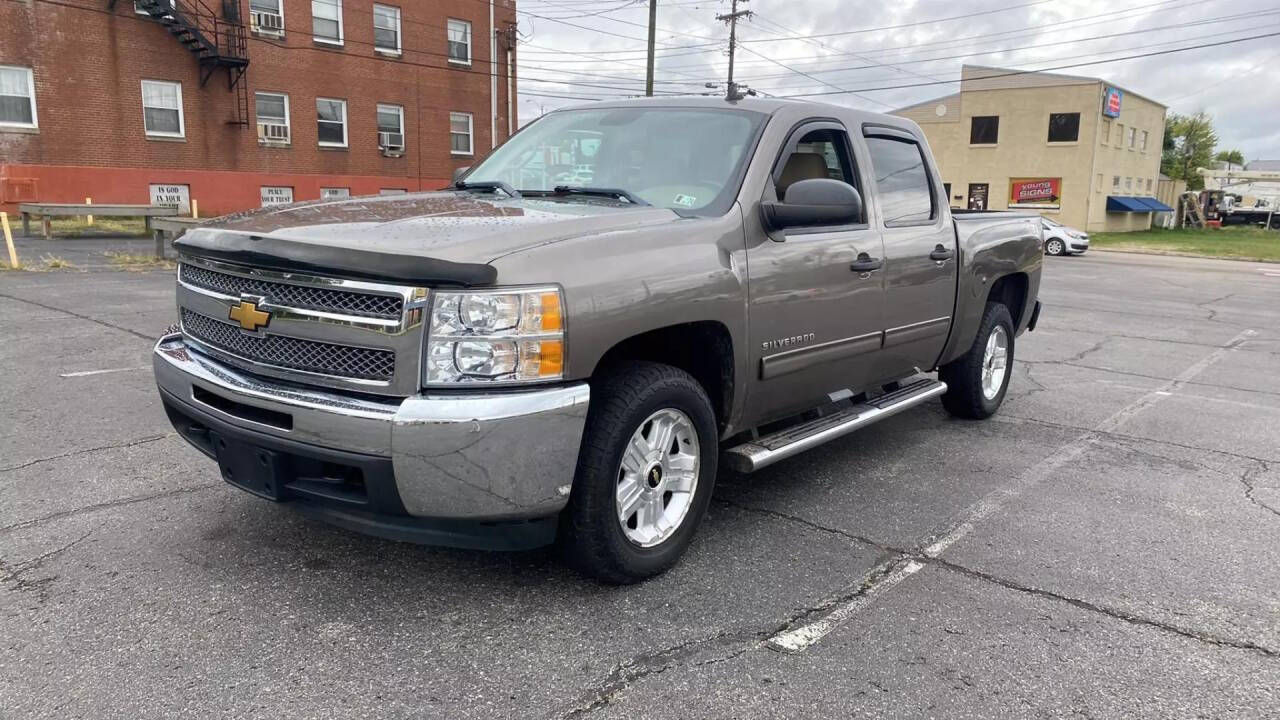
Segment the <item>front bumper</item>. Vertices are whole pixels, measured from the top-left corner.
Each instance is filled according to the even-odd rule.
[[[548,544],[555,536],[555,516],[568,501],[589,400],[589,388],[585,383],[503,392],[418,395],[403,399],[362,397],[280,383],[244,373],[201,354],[177,335],[167,335],[156,344],[153,360],[156,380],[167,413],[180,434],[203,453],[215,457],[209,433],[283,455],[283,499],[349,528],[396,539],[457,546],[515,548]]]
[[[1089,246],[1089,237],[1080,238],[1071,237],[1067,238],[1067,247],[1071,252],[1082,253],[1088,250]]]

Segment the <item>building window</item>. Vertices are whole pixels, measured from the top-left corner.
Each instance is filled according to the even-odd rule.
[[[151,12],[140,5],[138,0],[135,0],[133,4],[135,14],[151,16]],[[172,9],[173,5],[173,0],[159,0],[158,4],[162,7]]]
[[[407,190],[403,188],[383,188],[379,190],[379,195],[384,196],[403,195],[407,193]]]
[[[1078,141],[1080,113],[1051,113],[1049,117],[1048,134],[1048,142],[1074,142]]]
[[[1100,144],[1105,145],[1110,141],[1111,125],[1111,121],[1106,119],[1102,119],[1099,134],[1100,140]]]
[[[867,143],[886,227],[927,223],[935,217],[933,193],[920,146],[913,142],[881,137],[866,137]]]
[[[185,132],[182,105],[181,83],[143,80],[141,84],[142,90],[142,102],[144,113],[144,130],[147,135],[162,137],[184,137]]]
[[[322,186],[320,193],[320,199],[325,200],[345,199],[351,197],[350,189],[345,187],[337,188],[323,188]]]
[[[274,37],[284,37],[283,0],[249,0],[250,26],[252,31],[261,35],[268,35]]]
[[[1145,153],[1147,149],[1149,136],[1149,131],[1143,131],[1141,135],[1141,139],[1140,150]]]
[[[1125,188],[1126,192],[1131,192],[1133,188],[1133,178],[1130,176],[1125,176]]]
[[[342,45],[343,41],[342,0],[312,0],[313,24],[313,37],[314,41]]]
[[[382,52],[400,54],[401,50],[401,17],[400,8],[386,5],[373,4],[374,41],[375,49]]]
[[[11,66],[0,66],[0,126],[10,127],[33,128],[38,127],[33,76],[33,72],[30,68]]]
[[[1117,138],[1115,142],[1115,147],[1118,149],[1123,147],[1124,133],[1124,124],[1116,123],[1117,134]]]
[[[448,60],[452,63],[471,65],[471,22],[462,20],[449,19],[447,23],[448,53]]]
[[[318,145],[328,147],[347,147],[348,142],[346,116],[347,118],[347,105],[345,100],[322,98],[317,98],[316,104],[318,119]]]
[[[255,110],[259,143],[270,144],[289,144],[291,140],[289,113],[289,102],[287,94],[266,92],[255,92]]]
[[[376,110],[379,148],[386,154],[403,153],[405,146],[403,115],[403,107],[398,105],[378,104]]]
[[[998,140],[999,116],[975,116],[971,118],[971,129],[970,144],[996,144]]]
[[[451,155],[473,155],[473,118],[471,113],[451,112],[450,120]]]
[[[1146,193],[1151,194],[1153,187],[1153,181],[1150,177],[1146,181]]]
[[[1120,176],[1113,176],[1113,190],[1119,190],[1121,185],[1121,180]]]
[[[1131,126],[1128,131],[1128,145],[1129,149],[1134,149],[1136,142],[1136,128]]]

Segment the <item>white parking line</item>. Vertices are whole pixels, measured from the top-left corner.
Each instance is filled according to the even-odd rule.
[[[139,366],[137,367],[115,368],[75,372],[59,374],[59,377],[66,378],[84,377],[105,374],[146,370],[149,369],[149,366]]]
[[[871,571],[874,575],[877,570],[886,571],[894,565],[899,566],[890,572],[853,599],[841,605],[819,620],[792,630],[776,634],[767,641],[768,645],[779,650],[793,653],[802,651],[819,640],[843,621],[871,603],[875,597],[896,585],[925,566],[916,560],[908,560],[904,563],[902,558],[895,558],[884,563]]]
[[[1175,377],[1124,407],[1025,471],[1010,484],[992,491],[970,506],[950,529],[931,537],[920,553],[927,558],[938,557],[951,546],[974,530],[977,525],[1000,510],[1009,502],[1042,482],[1058,469],[1080,456],[1104,433],[1114,431],[1137,414],[1150,407],[1203,372],[1256,334],[1253,329],[1244,331]],[[898,556],[874,568],[866,577],[875,577],[887,572],[869,584],[854,597],[839,605],[819,619],[800,627],[779,632],[766,642],[770,647],[787,652],[801,652],[820,640],[843,622],[870,604],[874,598],[911,576],[925,566],[918,561]],[[889,567],[905,562],[896,569],[889,572]]]

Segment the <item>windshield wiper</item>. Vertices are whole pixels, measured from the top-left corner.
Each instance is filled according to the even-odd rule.
[[[478,181],[474,182],[458,181],[454,183],[454,188],[462,190],[482,190],[489,191],[500,190],[513,199],[517,199],[521,197],[521,192],[509,184],[502,181]]]
[[[596,187],[585,187],[561,185],[553,187],[554,195],[583,195],[609,197],[623,199],[634,205],[650,206],[648,202],[625,189]]]

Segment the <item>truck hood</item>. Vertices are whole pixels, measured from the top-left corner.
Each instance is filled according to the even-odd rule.
[[[489,284],[495,274],[489,263],[497,258],[537,246],[586,235],[595,235],[678,221],[680,216],[666,209],[576,198],[573,202],[535,198],[507,199],[469,192],[447,191],[296,204],[276,209],[267,208],[222,217],[188,233],[174,245],[185,253],[282,270],[321,271],[355,277],[430,283]]]

